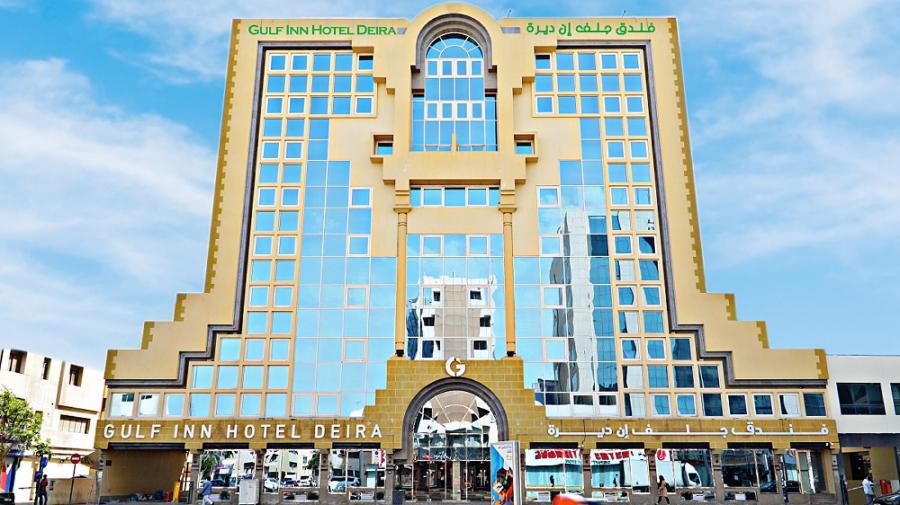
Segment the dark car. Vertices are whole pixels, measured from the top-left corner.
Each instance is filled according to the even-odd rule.
[[[877,505],[900,505],[900,491],[880,496],[875,498],[873,503]]]

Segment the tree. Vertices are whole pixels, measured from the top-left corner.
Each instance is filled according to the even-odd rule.
[[[36,448],[39,454],[49,454],[49,443],[40,439],[40,431],[42,418],[40,414],[31,409],[27,401],[17,398],[9,389],[4,388],[0,395],[0,461],[4,460],[9,453],[14,450],[19,450],[23,452]]]
[[[234,457],[235,453],[234,451],[224,450],[205,450],[201,456],[200,463],[200,472],[201,476],[211,480],[213,478],[215,470],[222,461],[222,460]]]

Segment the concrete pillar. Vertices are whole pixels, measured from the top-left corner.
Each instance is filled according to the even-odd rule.
[[[658,498],[658,476],[656,464],[656,448],[645,449],[647,456],[649,480],[649,488],[651,501],[655,503]],[[672,499],[670,496],[670,502]]]
[[[412,209],[408,206],[395,206],[394,209],[397,213],[398,222],[397,235],[397,255],[395,313],[395,352],[398,357],[403,357],[405,348],[406,318],[406,296],[407,274],[407,223],[408,213]],[[409,198],[407,190],[406,201],[408,202]]]
[[[503,212],[504,270],[505,280],[504,284],[505,288],[504,298],[505,308],[506,336],[506,356],[515,356],[516,342],[515,313],[515,302],[513,286],[514,284],[513,279],[514,271],[513,267],[514,261],[513,241],[512,218],[515,207],[502,206],[501,211]]]
[[[318,483],[319,497],[319,501],[322,502],[326,500],[328,495],[328,483],[331,476],[329,462],[330,453],[329,449],[320,448],[319,466],[319,479]]]
[[[462,494],[461,490],[462,486],[461,469],[461,465],[459,460],[454,460],[451,464],[451,470],[452,474],[451,481],[451,495],[454,501],[460,501],[462,498]]]
[[[398,470],[395,465],[392,455],[389,451],[385,451],[385,463],[384,494],[384,502],[387,504],[392,502],[392,494],[395,481],[399,480]],[[376,502],[377,500],[377,489],[376,491]]]
[[[188,491],[188,503],[193,504],[198,502],[198,489],[200,478],[200,461],[203,452],[201,448],[191,448],[190,451],[191,458],[190,475],[190,487]]]
[[[710,452],[711,466],[714,490],[716,498],[716,503],[724,503],[724,494],[725,496],[724,481],[722,470],[721,460],[722,450],[720,449],[712,449],[711,447]]]
[[[592,486],[591,477],[590,455],[591,449],[588,447],[582,447],[583,474],[584,490],[585,495],[584,496],[589,498],[592,497],[593,490]]]
[[[777,448],[773,450],[774,456],[774,463],[776,490],[779,496],[784,496],[783,484],[784,486],[783,477],[783,461],[784,449],[777,449]]]

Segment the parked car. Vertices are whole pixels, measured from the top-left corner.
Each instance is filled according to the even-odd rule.
[[[299,480],[296,485],[299,487],[314,487],[315,485],[313,482],[312,478],[309,476],[302,476]]]
[[[275,492],[278,490],[279,486],[277,479],[269,477],[265,479],[264,484],[264,490],[267,492]]]
[[[361,486],[359,478],[355,477],[340,476],[336,476],[330,478],[328,485],[329,492],[342,492],[346,491],[348,487],[357,487]]]
[[[900,492],[895,492],[889,494],[883,495],[875,498],[873,503],[876,505],[900,505]]]
[[[281,484],[285,487],[293,487],[297,486],[297,483],[294,478],[284,478]]]

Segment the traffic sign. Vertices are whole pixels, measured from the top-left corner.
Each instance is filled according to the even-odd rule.
[[[72,464],[76,464],[80,463],[81,459],[81,455],[77,453],[75,453],[70,456],[70,460]]]

